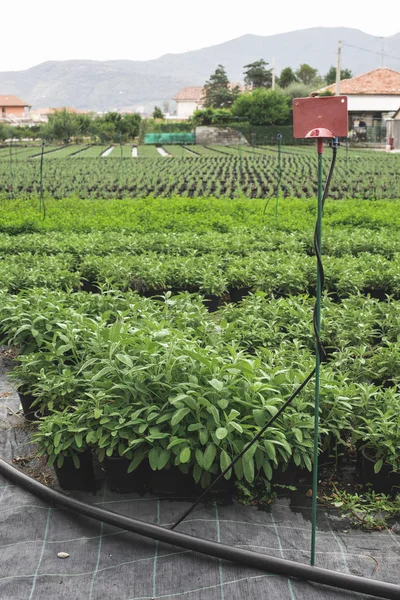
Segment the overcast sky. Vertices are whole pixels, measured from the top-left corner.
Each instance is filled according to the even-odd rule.
[[[99,60],[118,59],[145,60],[155,58],[167,53],[180,53],[224,42],[248,33],[266,36],[316,26],[343,26],[355,28],[376,36],[390,36],[400,31],[400,21],[395,16],[400,14],[398,0],[387,0],[381,4],[347,0],[310,0],[306,1],[292,0],[275,1],[261,0],[147,0],[114,1],[70,0],[62,2],[46,0],[17,0],[11,12],[10,5],[1,28],[0,41],[0,71],[25,69],[48,60],[89,59]]]

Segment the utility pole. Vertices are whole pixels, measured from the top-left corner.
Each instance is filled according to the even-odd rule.
[[[273,57],[272,60],[272,90],[276,89],[275,88],[275,57]]]
[[[380,37],[382,43],[381,48],[381,66],[383,69],[384,65],[384,37]]]
[[[338,46],[337,62],[336,77],[336,86],[335,95],[340,95],[340,88],[341,68],[341,55],[342,43],[339,39]]]

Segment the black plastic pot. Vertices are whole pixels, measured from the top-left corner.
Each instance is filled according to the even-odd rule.
[[[22,407],[25,419],[32,422],[37,420],[37,417],[35,415],[35,408],[32,408],[32,405],[35,400],[35,398],[30,394],[19,391],[18,393]]]
[[[372,484],[374,491],[378,493],[391,494],[394,496],[400,493],[400,472],[394,472],[391,465],[387,463],[384,463],[381,469],[378,473],[375,473],[374,466],[377,460],[369,455],[365,449],[362,449],[362,455],[361,470],[364,483],[368,483]]]
[[[66,490],[78,490],[91,492],[95,492],[95,482],[91,452],[87,450],[79,454],[80,466],[77,470],[74,464],[72,456],[65,457],[62,467],[58,467],[55,462],[54,467],[56,473],[58,482],[61,487]]]
[[[106,457],[103,462],[106,475],[106,482],[109,489],[114,492],[123,493],[136,492],[143,494],[148,487],[149,483],[150,468],[147,460],[143,462],[133,471],[129,473],[127,471],[131,460],[121,457]]]
[[[153,493],[157,495],[168,496],[192,495],[193,491],[193,480],[190,475],[186,475],[177,467],[171,467],[168,469],[164,469],[155,471],[151,470],[150,473],[150,486]]]
[[[272,483],[282,485],[294,485],[301,479],[305,477],[309,474],[309,471],[301,467],[295,466],[294,462],[290,462],[285,470],[283,471],[281,465],[273,471]]]
[[[204,297],[204,303],[209,312],[216,312],[218,308],[221,303],[221,299],[219,296],[212,294],[206,294]]]
[[[235,303],[239,302],[252,291],[250,287],[239,287],[241,288],[234,287],[230,287],[229,289],[229,293],[231,301]]]

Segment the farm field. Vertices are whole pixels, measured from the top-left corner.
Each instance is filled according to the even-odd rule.
[[[49,413],[35,437],[41,451],[60,465],[66,457],[89,447],[102,462],[106,456],[126,456],[133,471],[146,459],[154,470],[175,466],[205,487],[272,415],[312,369],[315,360],[312,324],[316,271],[312,240],[316,206],[314,200],[283,199],[277,220],[274,206],[259,200],[174,197],[170,199],[116,200],[50,200],[44,220],[36,200],[3,200],[0,221],[0,323],[1,341],[22,350],[13,375],[21,388],[35,397],[37,409]],[[400,352],[398,334],[400,325],[399,200],[370,201],[353,199],[326,202],[323,239],[326,284],[322,320],[322,338],[328,355],[322,370],[320,448],[336,455],[346,453],[348,447],[371,456],[377,472],[388,465],[399,471]],[[258,473],[272,482],[277,472],[292,465],[309,471],[312,466],[313,413],[313,388],[310,384],[267,432],[265,438],[236,464],[234,478],[251,484]],[[115,427],[115,410],[119,416],[119,426]]]
[[[100,156],[111,146],[46,148],[43,171],[43,189],[46,196],[52,198],[78,197],[83,198],[138,198],[150,195],[169,198],[177,195],[185,197],[248,198],[274,198],[278,194],[283,197],[309,198],[316,195],[315,166],[315,153],[312,148],[304,147],[283,148],[281,160],[281,183],[278,187],[278,149],[270,147],[198,146],[184,147],[168,145],[164,148],[168,156],[162,157],[155,146],[139,145],[137,158],[132,158],[132,145],[122,146],[122,159],[120,146],[115,146],[107,157]],[[352,150],[347,154],[345,149],[341,147],[330,191],[331,198],[395,199],[400,197],[400,173],[398,156]],[[0,149],[0,197],[24,198],[38,195],[40,188],[40,162],[35,157],[41,149],[20,149],[14,148],[11,163],[8,149]],[[325,170],[329,167],[325,158]]]

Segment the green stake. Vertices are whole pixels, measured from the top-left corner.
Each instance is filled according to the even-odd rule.
[[[318,449],[319,427],[319,406],[320,384],[320,356],[318,344],[316,342],[316,363],[315,386],[314,428],[314,453],[313,470],[312,503],[312,528],[311,551],[311,565],[315,565],[316,537],[317,503],[318,477]],[[322,230],[322,209],[323,199],[322,176],[322,158],[323,140],[318,138],[318,206],[316,240],[317,249],[321,254]],[[316,310],[316,334],[319,338],[320,333],[321,317],[321,300],[322,286],[320,270],[317,268]]]
[[[281,150],[282,134],[278,133],[277,137],[278,143],[278,172],[277,193],[276,198],[275,215],[276,221],[278,218],[278,211],[279,199],[281,187]]]
[[[41,150],[40,163],[40,210],[43,210],[43,218],[45,218],[46,214],[44,202],[43,197],[43,167],[44,151],[44,147],[45,143],[43,139],[42,142]]]

